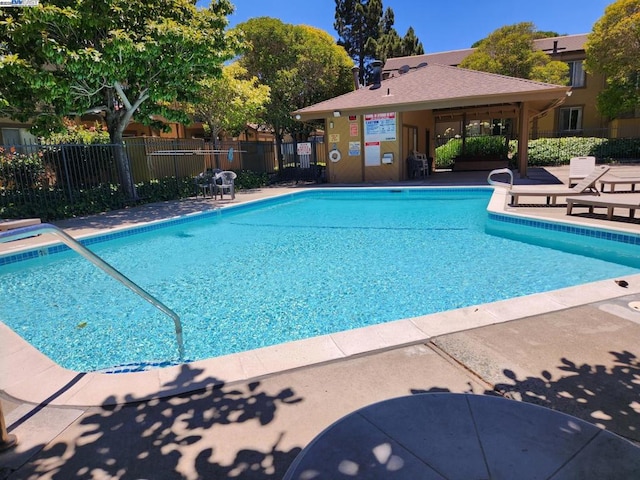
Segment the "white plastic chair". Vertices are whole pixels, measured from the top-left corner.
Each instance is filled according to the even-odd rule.
[[[214,185],[214,198],[217,198],[218,192],[220,195],[220,199],[222,199],[226,189],[230,193],[231,199],[235,199],[235,186],[234,182],[237,177],[236,173],[232,171],[222,171],[217,174],[215,178]]]

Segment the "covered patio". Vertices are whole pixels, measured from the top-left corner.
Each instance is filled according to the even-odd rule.
[[[436,64],[429,64],[400,73],[377,84],[360,88],[348,93],[293,112],[294,117],[301,121],[324,120],[326,135],[325,140],[328,144],[327,179],[330,183],[345,183],[398,181],[410,178],[405,160],[411,152],[419,152],[434,158],[439,125],[454,122],[460,123],[463,146],[466,138],[466,128],[471,122],[496,119],[506,119],[507,130],[499,132],[508,139],[518,139],[517,168],[521,178],[527,177],[528,145],[530,122],[535,118],[551,112],[571,94],[570,87],[548,84]],[[489,170],[496,165],[481,165],[468,158],[470,170]]]

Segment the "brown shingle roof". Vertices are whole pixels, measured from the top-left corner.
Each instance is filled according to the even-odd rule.
[[[394,72],[405,65],[414,68],[423,63],[436,63],[445,65],[456,66],[460,64],[467,56],[474,52],[475,48],[449,51],[419,55],[391,58],[387,59],[383,69],[384,72]],[[551,54],[553,50],[554,42],[558,41],[557,48],[558,53],[580,52],[584,50],[584,46],[587,40],[588,34],[576,34],[574,35],[560,36],[534,40],[534,48]]]
[[[384,109],[390,107],[395,111],[443,108],[525,101],[529,98],[560,99],[570,88],[522,79],[436,64],[430,64],[383,81],[380,89],[372,90],[367,87],[298,110],[293,114],[299,114],[307,119],[324,117],[328,113],[337,110],[344,111]]]

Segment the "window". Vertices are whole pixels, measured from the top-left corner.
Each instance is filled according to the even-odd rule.
[[[559,123],[560,131],[573,131],[582,129],[582,107],[571,107],[567,108],[561,108],[560,111]]]
[[[569,69],[569,85],[573,87],[584,87],[585,83],[585,74],[582,61],[568,61]]]

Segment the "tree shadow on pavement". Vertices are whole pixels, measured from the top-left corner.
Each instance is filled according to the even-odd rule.
[[[542,371],[539,377],[518,378],[516,374],[510,370],[503,370],[504,375],[511,381],[494,385],[496,390],[500,394],[560,411],[592,423],[631,440],[640,441],[640,361],[636,355],[627,351],[620,352],[610,351],[616,365],[609,369],[603,365],[577,364],[569,359],[563,357],[558,368],[567,373],[561,377],[554,379],[548,371]]]
[[[162,387],[165,392],[180,387],[191,392],[165,398],[139,401],[129,396],[122,398],[109,397],[101,407],[94,407],[26,465],[9,477],[13,480],[43,478],[63,480],[95,478],[142,479],[194,479],[215,478],[278,479],[283,477],[286,470],[301,449],[297,447],[284,451],[278,446],[285,433],[269,431],[269,435],[261,435],[261,430],[273,421],[278,409],[302,401],[290,387],[270,393],[258,382],[228,387],[218,379],[210,378],[194,381],[202,371],[185,364],[177,378]]]
[[[501,396],[542,406],[577,417],[635,442],[640,442],[640,359],[633,353],[626,351],[621,352],[609,351],[614,359],[615,366],[609,369],[603,365],[578,364],[566,358],[560,359],[559,369],[567,374],[556,378],[547,370],[542,371],[539,376],[528,376],[520,379],[512,370],[506,369],[501,373],[508,379],[503,383],[496,383],[494,387],[480,393]],[[411,389],[411,394],[450,392],[447,388],[433,387],[429,389]],[[470,387],[466,393],[477,393]]]

